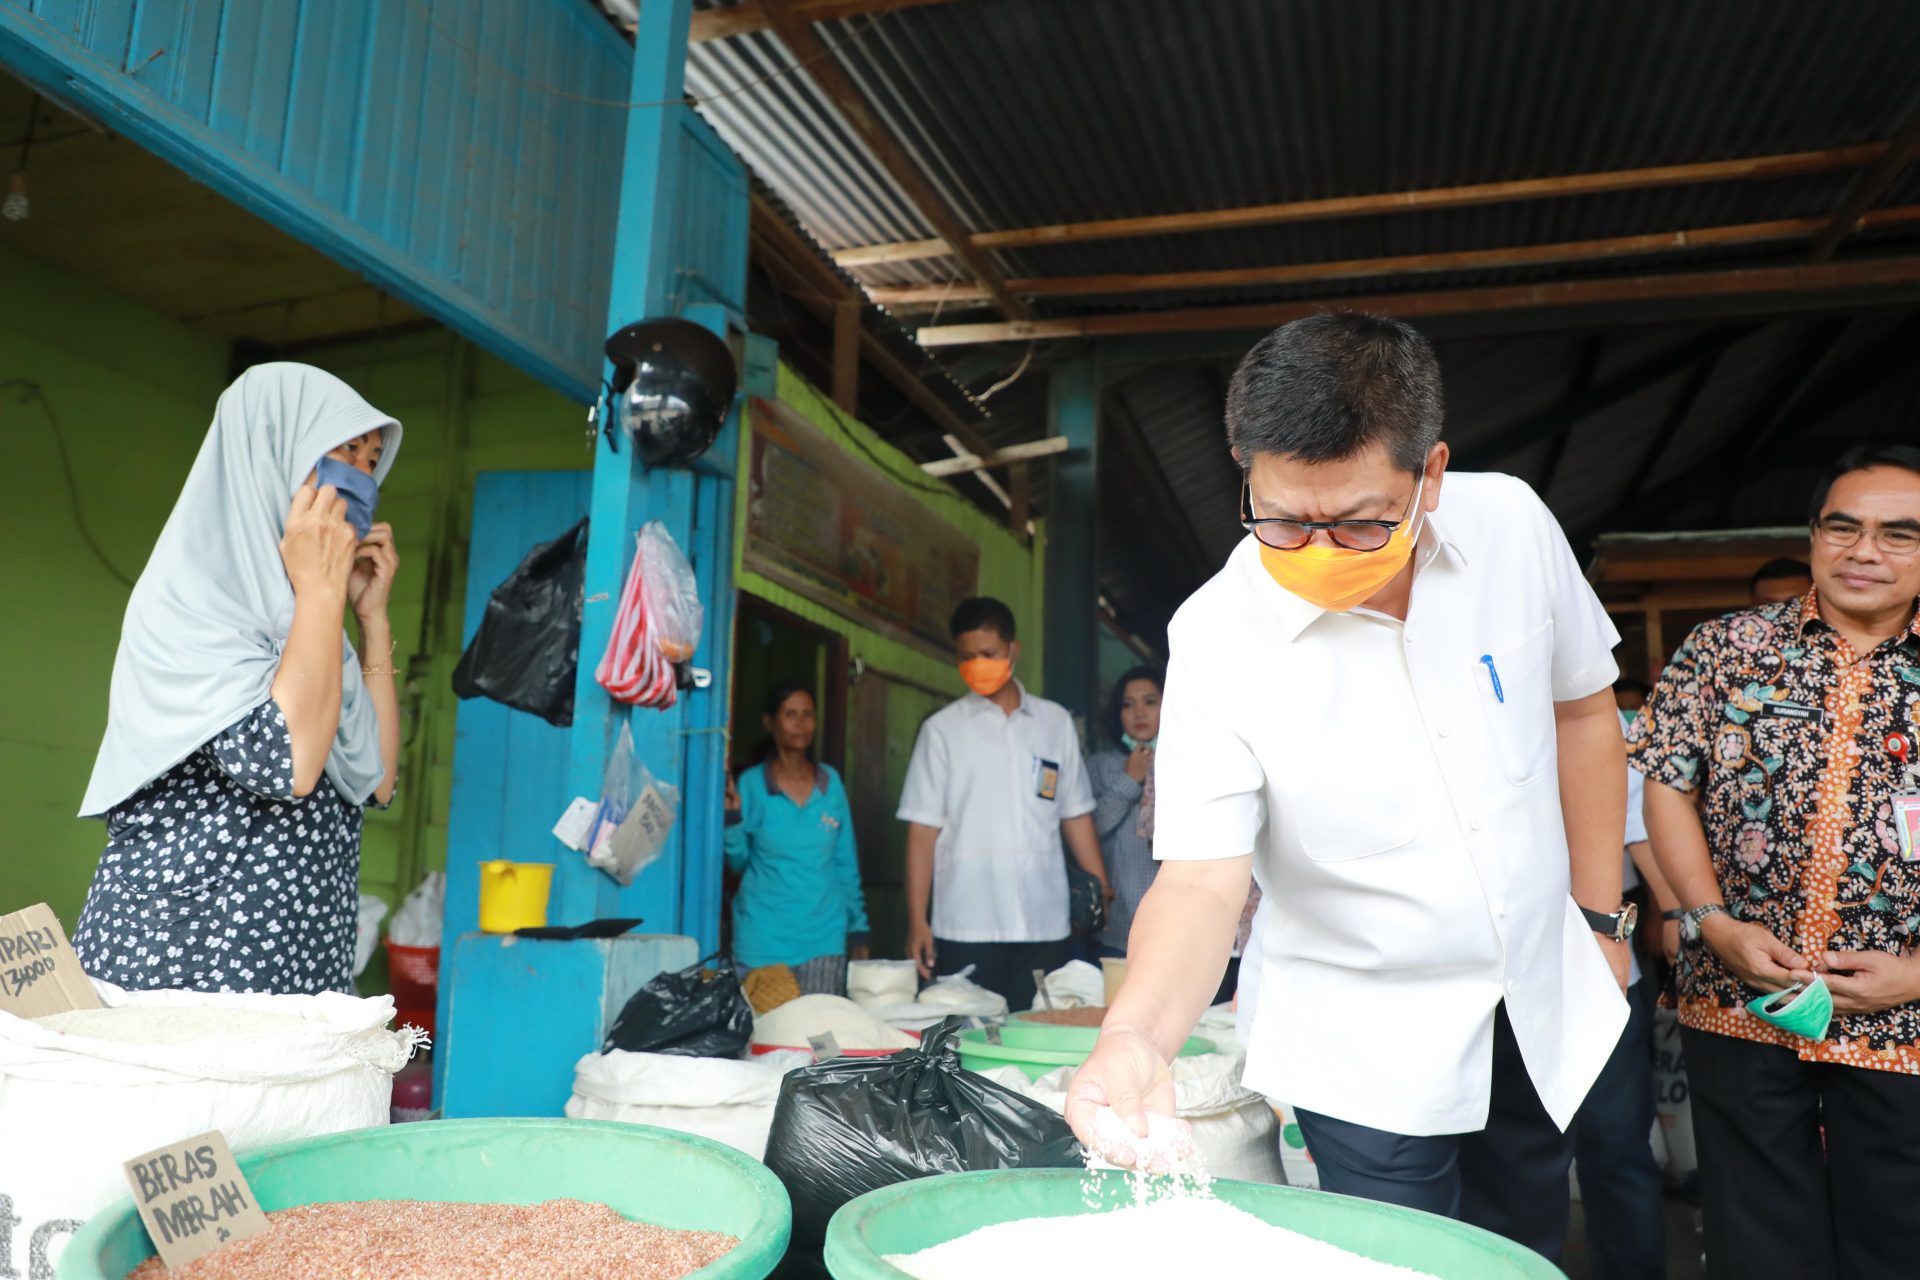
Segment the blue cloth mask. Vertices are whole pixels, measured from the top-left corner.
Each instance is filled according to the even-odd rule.
[[[1157,738],[1147,740],[1143,743],[1125,732],[1121,735],[1123,743],[1129,751],[1137,750],[1142,745],[1152,748],[1157,744]]]
[[[347,505],[346,519],[363,541],[368,536],[379,499],[379,486],[373,477],[348,464],[328,456],[321,458],[315,469],[315,488],[332,485]]]

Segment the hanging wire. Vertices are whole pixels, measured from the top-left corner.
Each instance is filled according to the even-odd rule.
[[[626,100],[585,95],[528,79],[506,67],[449,31],[437,21],[427,0],[413,0],[413,4],[431,29],[443,40],[483,69],[533,92],[558,99],[615,109],[634,110],[679,105],[698,106],[703,103],[722,100],[746,93],[787,76],[859,40],[876,21],[878,15],[870,15],[839,40],[823,47],[819,52],[754,79],[721,91],[700,95],[688,93],[679,98],[637,103]]]
[[[1038,344],[1030,342],[1024,357],[1017,368],[1010,374],[973,398],[976,405],[983,405],[996,394],[1010,387],[1017,382],[1030,366]]]
[[[37,401],[51,428],[68,490],[75,524],[83,541],[106,572],[119,583],[130,589],[134,586],[134,581],[112,563],[90,529],[84,517],[76,478],[59,420],[41,385],[27,378],[0,378],[0,389],[15,389],[19,392],[15,404],[22,405]]]

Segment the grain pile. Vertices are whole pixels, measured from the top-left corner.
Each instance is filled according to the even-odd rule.
[[[1019,1021],[1058,1026],[1085,1028],[1097,1028],[1101,1026],[1107,1011],[1103,1005],[1068,1009],[1041,1010],[1019,1015]]]
[[[739,1245],[737,1238],[709,1232],[680,1231],[629,1220],[607,1206],[560,1199],[532,1206],[391,1201],[335,1202],[270,1212],[270,1230],[226,1246],[171,1274],[157,1257],[141,1264],[125,1280],[430,1280],[676,1280],[716,1261]]]
[[[1172,1199],[1103,1213],[1023,1220],[990,1226],[918,1253],[888,1256],[887,1262],[919,1280],[976,1280],[987,1274],[998,1280],[1053,1280],[1076,1275],[1098,1275],[1107,1280],[1164,1280],[1175,1276],[1260,1274],[1330,1280],[1433,1280],[1429,1274],[1369,1259],[1272,1224],[1215,1199]]]

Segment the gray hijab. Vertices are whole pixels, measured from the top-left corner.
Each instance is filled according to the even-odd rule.
[[[302,364],[276,363],[251,367],[221,395],[206,439],[131,596],[112,675],[108,724],[80,815],[100,818],[267,700],[292,621],[294,596],[278,547],[292,496],[327,452],[372,430],[385,428],[384,449],[374,479],[383,481],[398,452],[402,428],[334,375]],[[383,777],[377,718],[353,646],[343,641],[343,710],[324,772],[341,797],[354,805],[365,803]]]

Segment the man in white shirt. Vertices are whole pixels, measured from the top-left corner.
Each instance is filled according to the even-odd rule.
[[[1455,1216],[1557,1257],[1568,1225],[1569,1123],[1623,1030],[1632,913],[1620,899],[1626,759],[1613,697],[1615,633],[1552,516],[1524,482],[1498,475],[1447,475],[1438,365],[1426,340],[1397,320],[1334,312],[1288,324],[1255,345],[1234,376],[1227,404],[1227,438],[1246,475],[1241,519],[1252,535],[1175,617],[1157,760],[1156,856],[1165,863],[1135,921],[1127,979],[1069,1096],[1068,1119],[1085,1142],[1103,1104],[1144,1135],[1144,1111],[1173,1114],[1170,1061],[1218,983],[1252,874],[1265,895],[1246,1083],[1295,1105],[1325,1188]]]
[[[907,860],[908,949],[924,977],[952,974],[971,966],[975,982],[1006,997],[1012,1010],[1029,1009],[1035,997],[1034,970],[1050,972],[1072,960],[1071,920],[1063,839],[1078,865],[1099,880],[1108,900],[1112,896],[1091,815],[1095,805],[1071,715],[1061,705],[1030,695],[1013,675],[1019,655],[1015,618],[1005,603],[980,597],[959,605],[950,623],[960,675],[972,693],[929,717],[919,732],[896,816],[909,824]]]

